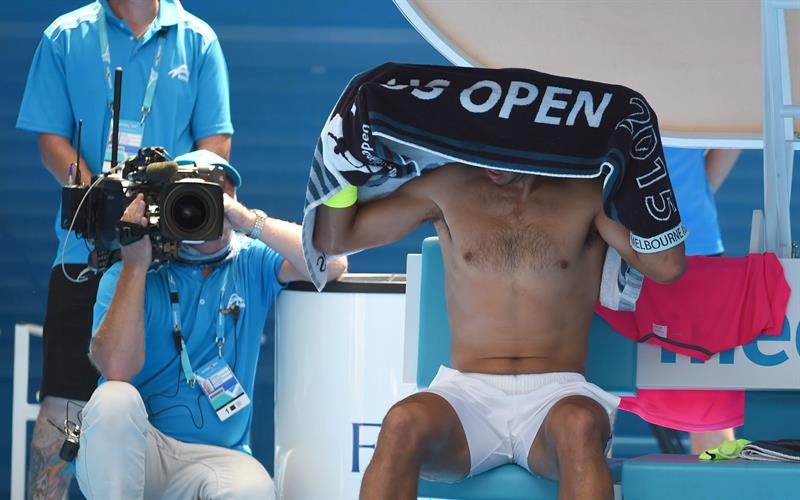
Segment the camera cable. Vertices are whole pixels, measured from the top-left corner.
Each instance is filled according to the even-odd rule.
[[[67,231],[61,251],[61,267],[63,275],[70,281],[74,283],[83,283],[89,280],[89,273],[94,272],[89,266],[82,270],[76,278],[71,277],[67,271],[65,265],[64,258],[70,235],[73,231],[75,222],[80,211],[90,192],[107,177],[104,175],[100,175],[91,185],[80,201]]]
[[[146,399],[146,404],[150,421],[170,410],[185,409],[189,415],[193,425],[196,429],[201,430],[204,426],[205,417],[203,409],[203,393],[199,391],[195,402],[200,419],[196,418],[192,408],[185,404],[181,403],[166,406],[155,411],[153,409],[153,404],[157,398],[171,399],[176,397],[179,393],[181,384],[186,376],[182,363],[178,362],[178,379],[173,389],[149,395]],[[238,322],[241,310],[240,305],[235,302],[224,309],[220,309],[220,318],[230,313],[233,321],[233,350],[231,367],[235,374],[238,361]],[[143,387],[155,379],[179,361],[184,350],[172,358],[167,365],[138,385]],[[233,283],[233,292],[231,296],[237,296],[237,281],[234,272]],[[177,292],[170,291],[170,300],[177,299]],[[231,268],[226,268],[224,281],[226,282]],[[219,301],[224,302],[224,284]],[[222,265],[231,266],[231,261]],[[178,314],[176,310],[172,314]],[[218,340],[218,346],[222,347]],[[165,272],[171,273],[170,269]]]

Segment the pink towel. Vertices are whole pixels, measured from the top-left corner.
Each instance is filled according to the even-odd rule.
[[[716,431],[741,426],[744,422],[744,407],[745,395],[744,391],[730,390],[639,389],[636,396],[622,396],[619,408],[636,414],[648,422],[669,428],[692,432]]]

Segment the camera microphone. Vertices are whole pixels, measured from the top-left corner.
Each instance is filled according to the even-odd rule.
[[[155,162],[146,166],[145,171],[145,179],[155,185],[160,185],[165,184],[173,180],[173,178],[178,174],[178,164],[173,161],[165,161],[163,162]]]

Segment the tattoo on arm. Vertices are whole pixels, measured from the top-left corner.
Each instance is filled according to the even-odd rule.
[[[69,487],[73,474],[73,467],[59,458],[59,451],[64,440],[64,435],[49,422],[46,415],[40,413],[35,425],[30,451],[27,484],[27,500],[67,500]]]

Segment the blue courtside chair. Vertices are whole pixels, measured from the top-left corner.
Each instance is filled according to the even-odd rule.
[[[444,289],[444,270],[438,238],[428,238],[423,242],[422,251],[417,385],[421,389],[427,387],[436,375],[440,365],[450,366],[450,333]],[[558,493],[558,482],[532,476],[527,470],[515,465],[506,465],[454,484],[443,483],[420,480],[418,497],[472,500],[482,499],[501,500],[555,500]],[[613,331],[604,320],[595,315],[591,328],[589,357],[586,369],[587,379],[608,391],[617,394],[635,394],[636,382],[636,345]],[[615,484],[621,481],[621,460],[610,460],[609,464]]]
[[[731,500],[800,500],[800,463],[757,462],[742,459],[714,462],[699,461],[694,455],[646,455],[624,461],[622,476],[623,497],[627,500],[705,500],[709,498]],[[748,391],[745,406],[745,426],[736,429],[737,436],[749,439],[765,439],[770,440],[800,437],[800,394],[796,391]]]

